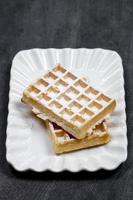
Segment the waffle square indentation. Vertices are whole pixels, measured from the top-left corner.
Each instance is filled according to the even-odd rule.
[[[63,117],[68,120],[70,120],[73,114],[74,114],[70,109],[66,108],[64,108],[60,113],[62,117]]]
[[[81,108],[82,106],[78,103],[75,101],[71,102],[68,106],[69,107],[71,111],[76,112],[78,112]]]
[[[62,75],[67,71],[59,65],[58,65],[54,68],[53,72],[54,71],[57,76],[61,76]]]
[[[72,122],[77,126],[81,126],[85,121],[86,120],[79,115],[77,115],[72,118]]]
[[[71,84],[75,79],[76,81],[76,75],[75,77],[72,73],[68,72],[67,73],[64,77],[63,77],[65,81],[69,84]]]
[[[81,94],[77,99],[79,103],[81,103],[83,106],[88,105],[88,104],[90,100],[88,97],[83,94]]]
[[[65,94],[61,94],[57,99],[62,105],[66,106],[66,104],[72,99],[70,98]]]
[[[94,101],[92,102],[88,105],[88,106],[90,110],[96,114],[97,113],[101,110],[102,106],[102,105]]]
[[[40,90],[34,86],[33,85],[29,87],[28,90],[29,91],[31,96],[34,98],[38,97],[37,96],[40,92]]]
[[[97,97],[95,96],[97,96],[99,92],[98,91],[91,87],[89,87],[85,92],[85,94],[89,97],[87,98],[93,99]]]
[[[69,87],[65,92],[69,97],[73,99],[73,98],[77,98],[76,97],[79,93],[80,92],[73,87]]]
[[[88,109],[86,108],[84,108],[80,113],[82,117],[86,120],[88,120],[94,113]]]
[[[62,91],[68,86],[68,84],[62,80],[61,79],[58,81],[57,82],[55,85],[57,87],[58,87],[59,90]]]
[[[102,94],[99,96],[98,96],[96,100],[103,106],[106,106],[111,99],[108,97]]]
[[[85,89],[88,85],[89,84],[87,84],[83,81],[79,79],[79,80],[74,83],[74,85],[77,89],[81,91]]]
[[[51,72],[48,72],[44,77],[45,80],[49,83],[50,83],[54,82],[57,78],[58,77]]]
[[[48,82],[43,79],[41,79],[37,81],[35,85],[35,87],[42,91],[45,91],[47,86],[49,85]]]
[[[41,93],[38,97],[39,101],[43,104],[47,104],[51,99],[46,93]]]
[[[49,108],[53,110],[52,111],[56,113],[56,112],[60,112],[59,111],[62,107],[62,105],[56,101],[54,100],[47,106],[51,107]]]
[[[56,98],[60,91],[58,88],[59,87],[53,86],[52,86],[45,92],[52,98]]]

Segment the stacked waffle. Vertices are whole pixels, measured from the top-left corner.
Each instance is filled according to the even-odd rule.
[[[49,71],[42,77],[33,84],[30,85],[24,90],[22,100],[25,103],[32,106],[32,110],[36,116],[42,119],[45,123],[50,134],[54,149],[55,153],[59,154],[65,152],[96,146],[104,144],[110,141],[110,137],[105,120],[106,117],[111,114],[114,109],[116,105],[116,101],[91,86],[83,79],[77,76],[68,70],[67,70],[58,64],[56,67]]]

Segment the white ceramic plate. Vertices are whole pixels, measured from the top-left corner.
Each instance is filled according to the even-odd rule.
[[[123,70],[121,58],[116,52],[108,50],[98,49],[87,49],[83,48],[79,49],[71,49],[67,48],[65,49],[35,49],[20,51],[15,57],[12,62],[10,86],[9,101],[9,108],[6,145],[7,151],[7,161],[16,169],[20,171],[31,169],[39,172],[45,170],[58,171],[67,170],[75,172],[82,170],[95,171],[102,168],[109,170],[116,168],[121,163],[127,159],[127,147],[126,122],[124,92]],[[31,110],[25,105],[21,103],[21,99],[22,93],[25,87],[43,74],[48,69],[53,67],[56,63],[60,63],[67,68],[71,69],[72,71],[81,76],[86,77],[91,84],[98,89],[102,90],[107,94],[116,99],[117,103],[117,107],[113,113],[108,119],[107,121],[112,138],[111,142],[103,146],[90,149],[87,149],[61,155],[58,156],[54,154],[50,139],[44,126],[39,120],[35,119],[31,113]]]

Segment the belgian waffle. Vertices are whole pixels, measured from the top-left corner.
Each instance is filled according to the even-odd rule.
[[[49,70],[46,74],[33,84],[28,86],[24,91],[22,101],[36,108],[42,112],[47,116],[50,121],[54,122],[60,126],[65,130],[69,132],[75,137],[79,139],[84,138],[87,133],[91,132],[92,127],[101,122],[108,115],[114,110],[116,104],[115,100],[107,96],[101,92],[97,90],[91,86],[82,78],[77,77],[77,76],[68,70],[59,65],[51,70]]]
[[[110,140],[110,136],[108,133],[108,131],[107,126],[105,121],[98,125],[97,124],[95,128],[90,135],[89,133],[85,138],[81,139],[77,139],[67,132],[63,130],[63,129],[53,122],[50,122],[48,119],[47,121],[44,114],[42,114],[35,109],[32,109],[33,113],[38,117],[44,121],[46,125],[51,138],[55,153],[57,154],[61,154],[61,153],[73,151],[75,150],[87,148],[102,145],[108,143]]]

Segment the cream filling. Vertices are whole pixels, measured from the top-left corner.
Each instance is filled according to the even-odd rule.
[[[63,124],[63,122],[61,123],[54,119],[55,118],[49,117],[45,114],[39,111],[38,109],[34,108],[32,109],[33,113],[35,113],[37,116],[38,117],[41,119],[45,121],[46,120],[50,119],[50,121],[52,121],[59,125],[60,126],[64,128],[64,130],[65,130],[69,133],[73,133],[73,131],[68,127]],[[88,130],[86,136],[89,135],[91,135],[96,126],[102,123],[104,119],[105,118],[101,119],[98,121],[97,122],[97,123],[90,128]],[[106,118],[108,116],[107,114]]]

